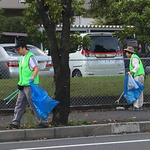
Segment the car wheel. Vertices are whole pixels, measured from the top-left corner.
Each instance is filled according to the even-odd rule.
[[[82,77],[82,75],[81,71],[76,69],[76,71],[75,69],[72,73],[72,77]]]

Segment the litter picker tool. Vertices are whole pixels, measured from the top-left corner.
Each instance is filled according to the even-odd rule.
[[[16,90],[9,95],[6,98],[3,99],[5,101],[9,99],[9,101],[7,101],[6,105],[9,104],[13,100],[13,98],[15,98],[19,91],[18,89]],[[10,98],[10,99],[9,98]]]
[[[118,100],[115,101],[115,103],[119,104],[120,100],[124,93],[123,91],[122,93],[118,99]]]

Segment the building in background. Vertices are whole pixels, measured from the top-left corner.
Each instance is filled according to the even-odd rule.
[[[23,11],[27,6],[28,8],[28,4],[23,3],[26,1],[24,0],[1,0],[0,3],[0,9],[1,7],[4,11],[4,15],[8,17],[13,16],[21,16]]]
[[[1,7],[4,11],[4,15],[7,17],[17,16],[21,16],[24,9],[28,7],[28,4],[25,4],[25,0],[1,0],[0,3],[0,9]],[[76,16],[75,19],[75,23],[73,24],[78,25],[88,25],[93,24],[91,23],[95,20],[94,19],[89,17],[90,16],[85,15],[87,16],[83,15],[85,16]],[[87,10],[89,8],[89,4],[88,4],[90,0],[85,0],[85,2],[84,6]]]

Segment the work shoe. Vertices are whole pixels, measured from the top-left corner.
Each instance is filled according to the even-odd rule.
[[[136,111],[143,110],[143,108],[141,107],[139,108],[132,106],[127,109],[129,110]]]
[[[8,125],[6,128],[9,129],[18,129],[19,127],[20,126],[13,124]]]
[[[143,110],[143,107],[139,107],[141,108],[136,108],[136,110]]]
[[[36,128],[48,128],[50,126],[47,124],[38,124]]]

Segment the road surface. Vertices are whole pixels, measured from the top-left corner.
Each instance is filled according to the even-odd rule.
[[[26,141],[12,142],[8,142],[0,143],[0,150],[150,150],[150,133],[133,133],[135,134],[130,134],[112,135],[108,135],[92,137],[69,138],[57,139],[38,140],[34,141]]]

